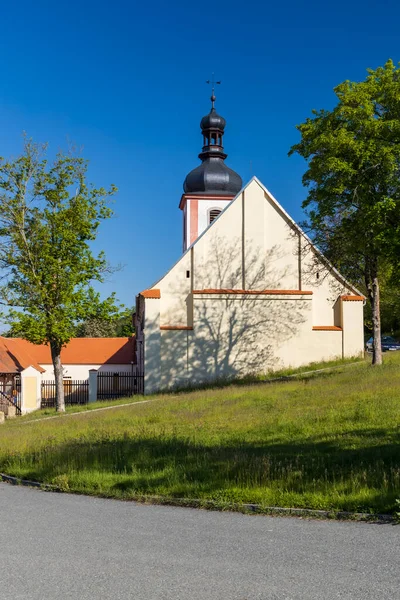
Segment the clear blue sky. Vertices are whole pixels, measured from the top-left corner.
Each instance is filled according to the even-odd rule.
[[[111,262],[125,266],[101,287],[104,295],[115,290],[122,303],[132,304],[136,293],[152,284],[180,257],[182,242],[182,216],[178,207],[185,175],[197,165],[201,142],[199,121],[210,110],[209,90],[205,83],[213,71],[223,83],[217,90],[217,109],[227,120],[225,147],[228,154],[227,164],[239,172],[245,182],[255,173],[295,219],[302,219],[301,204],[305,194],[300,181],[306,165],[299,157],[287,158],[289,147],[299,139],[295,126],[309,116],[312,108],[330,108],[334,102],[333,87],[345,79],[362,80],[367,67],[375,68],[390,58],[400,61],[400,2],[389,0],[384,4],[372,0],[296,1],[279,2],[220,0],[213,2],[167,1],[19,0],[2,6],[0,45],[2,59],[0,97],[0,156],[16,155],[20,150],[23,129],[37,141],[49,141],[52,152],[65,147],[68,139],[83,147],[83,155],[90,160],[90,179],[97,185],[115,184],[120,188],[114,204],[115,217],[103,225],[95,249],[103,248]]]

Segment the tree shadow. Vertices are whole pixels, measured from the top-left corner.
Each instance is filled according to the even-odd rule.
[[[192,268],[191,280],[177,277],[168,282],[168,288],[162,291],[162,304],[161,325],[185,325],[182,329],[161,331],[161,349],[157,335],[148,334],[146,338],[146,371],[148,376],[158,372],[158,356],[161,356],[161,373],[155,389],[195,385],[214,380],[230,380],[278,369],[287,366],[281,349],[297,336],[303,324],[309,322],[311,331],[311,301],[295,294],[281,296],[252,293],[240,294],[231,291],[262,292],[266,290],[295,289],[296,279],[293,272],[294,266],[282,264],[284,249],[277,244],[267,251],[248,242],[244,251],[240,240],[214,236],[209,245],[205,258],[196,255],[196,264]],[[136,327],[139,347],[143,342],[143,326],[146,322],[145,304],[139,301]],[[144,371],[144,356],[142,352],[139,362]],[[244,273],[243,262],[246,266]]]
[[[102,473],[111,477],[106,490],[109,494],[129,497],[136,494],[194,498],[198,497],[234,499],[244,495],[249,503],[263,497],[263,490],[274,489],[281,497],[302,498],[302,506],[308,501],[311,508],[328,508],[344,510],[388,513],[394,511],[396,498],[400,496],[400,465],[399,458],[400,436],[398,428],[389,432],[385,429],[349,431],[349,436],[359,438],[357,448],[352,447],[352,441],[344,436],[329,440],[314,435],[304,442],[281,440],[277,434],[264,441],[209,444],[199,440],[181,437],[163,432],[126,436],[122,439],[70,442],[29,454],[31,469],[25,473],[25,477],[50,482],[62,473],[73,478],[76,473],[88,472],[89,489],[93,482],[93,473]],[[317,501],[329,504],[324,506],[312,505]],[[9,465],[12,470],[12,458]]]

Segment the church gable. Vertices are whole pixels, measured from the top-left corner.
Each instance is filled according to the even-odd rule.
[[[152,288],[139,296],[137,315],[138,365],[143,365],[146,393],[168,387],[222,378],[228,378],[341,357],[360,355],[363,351],[363,323],[362,296],[333,268],[259,180],[255,177],[237,193],[239,180],[233,176],[225,180],[223,176],[227,168],[221,143],[224,126],[213,121],[215,115],[211,111],[207,125],[201,167],[188,176],[180,205],[184,220],[184,246],[187,250],[174,266]],[[226,190],[221,184],[225,181],[231,182]],[[214,166],[220,177],[213,179]],[[229,196],[236,185],[236,196]]]

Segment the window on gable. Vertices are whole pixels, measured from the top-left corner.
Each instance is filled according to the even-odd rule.
[[[213,209],[209,211],[209,224],[211,224],[219,215],[222,211],[219,209]]]

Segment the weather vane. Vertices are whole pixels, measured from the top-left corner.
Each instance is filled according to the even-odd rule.
[[[215,81],[214,77],[214,73],[212,73],[212,76],[211,80],[207,80],[206,82],[207,84],[211,84],[212,88],[211,103],[212,101],[212,108],[214,108],[214,103],[216,99],[214,92],[215,90],[215,85],[220,85],[221,83],[221,81]]]

